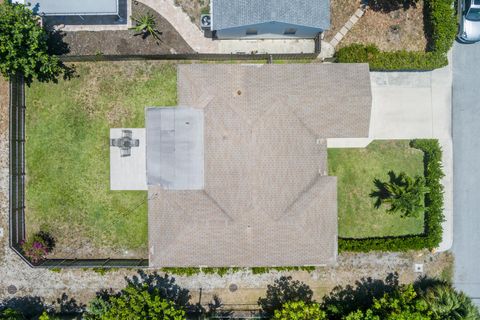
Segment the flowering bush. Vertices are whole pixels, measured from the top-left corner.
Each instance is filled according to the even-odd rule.
[[[33,264],[37,264],[46,258],[46,257],[53,249],[55,245],[54,238],[49,234],[43,231],[39,231],[26,241],[21,241],[21,247],[26,258],[28,258]]]

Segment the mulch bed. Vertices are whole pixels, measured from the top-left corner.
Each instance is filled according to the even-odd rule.
[[[154,10],[143,4],[138,2],[137,4],[132,4],[132,16],[141,16],[150,13],[155,17],[157,28],[161,33],[161,42],[150,36],[144,39],[139,35],[135,36],[135,31],[131,30],[107,31],[89,31],[67,32],[63,33],[63,40],[68,46],[68,51],[65,55],[107,55],[154,54],[193,53],[193,50],[169,22]]]
[[[425,51],[427,42],[424,32],[423,11],[423,0],[416,3],[412,2],[409,7],[392,10],[383,10],[368,8],[365,14],[349,32],[339,44],[339,48],[354,43],[367,44],[374,44],[380,49],[384,51],[404,50],[411,51]]]

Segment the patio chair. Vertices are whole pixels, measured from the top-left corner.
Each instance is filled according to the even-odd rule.
[[[121,157],[126,157],[131,156],[131,149],[129,148],[122,148],[121,147],[120,152]]]
[[[131,139],[132,137],[132,131],[130,130],[122,130],[122,138],[126,138]]]

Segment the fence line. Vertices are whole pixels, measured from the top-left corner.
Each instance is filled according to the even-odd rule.
[[[25,214],[25,112],[26,108],[25,101],[25,84],[22,76],[15,76],[10,79],[9,102],[9,180],[9,244],[11,249],[15,252],[31,267],[38,268],[79,268],[144,268],[149,266],[149,259],[47,259],[37,265],[33,265],[23,254],[21,248],[21,242],[26,239]]]
[[[244,61],[249,60],[264,60],[267,62],[271,62],[275,60],[289,60],[316,59],[319,54],[312,53],[278,54],[211,54],[189,53],[183,54],[151,54],[143,55],[145,54],[129,55],[103,55],[105,54],[92,55],[60,56],[60,59],[65,62],[99,61],[118,61],[141,60],[193,60],[216,61],[232,61],[240,60]]]

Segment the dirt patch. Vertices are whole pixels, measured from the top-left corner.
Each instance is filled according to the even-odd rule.
[[[330,6],[331,14],[331,25],[329,30],[325,32],[325,41],[331,41],[335,35],[344,25],[350,18],[360,6],[360,0],[331,0]]]
[[[5,133],[8,129],[8,116],[9,94],[9,82],[1,76],[0,77],[0,134],[1,134]]]
[[[314,299],[321,301],[323,296],[329,293],[336,286],[354,285],[359,280],[369,278],[383,280],[390,274],[398,273],[399,283],[410,283],[423,276],[443,278],[444,270],[453,267],[453,256],[450,252],[438,253],[431,253],[427,251],[413,251],[406,253],[345,253],[338,255],[338,266],[318,268],[313,272],[298,271],[289,273],[281,273],[292,275],[292,277],[308,284],[314,292]],[[245,280],[249,277],[240,273],[226,276],[224,280],[225,287],[208,289],[206,285],[202,288],[203,302],[209,301],[214,295],[219,296],[226,305],[233,304],[241,306],[245,309],[256,309],[258,298],[265,294],[265,287],[260,288],[253,286]],[[414,263],[424,264],[424,273],[414,273]],[[280,273],[273,272],[268,275],[259,276],[258,278],[272,279],[279,277]],[[234,282],[239,289],[232,293],[228,287]],[[198,292],[192,291],[192,301],[198,301],[199,297]]]
[[[423,0],[419,2],[405,9],[402,8],[387,12],[380,10],[367,9],[364,15],[353,27],[339,44],[339,48],[354,43],[369,44],[375,44],[380,49],[384,51],[404,50],[411,51],[425,51],[427,42],[424,32],[423,11]]]
[[[185,13],[189,16],[191,21],[200,29],[200,17],[202,13],[209,13],[210,9],[210,0],[174,0],[175,6],[180,6]]]
[[[171,24],[163,17],[155,11],[147,6],[139,2],[132,3],[132,16],[142,16],[148,13],[155,17],[157,28],[161,33],[159,41],[150,36],[143,39],[141,35],[135,35],[135,31],[131,30],[111,31],[88,31],[68,32],[64,34],[63,41],[68,44],[69,51],[66,55],[120,55],[143,54],[163,54],[186,53],[194,53],[192,49]]]

